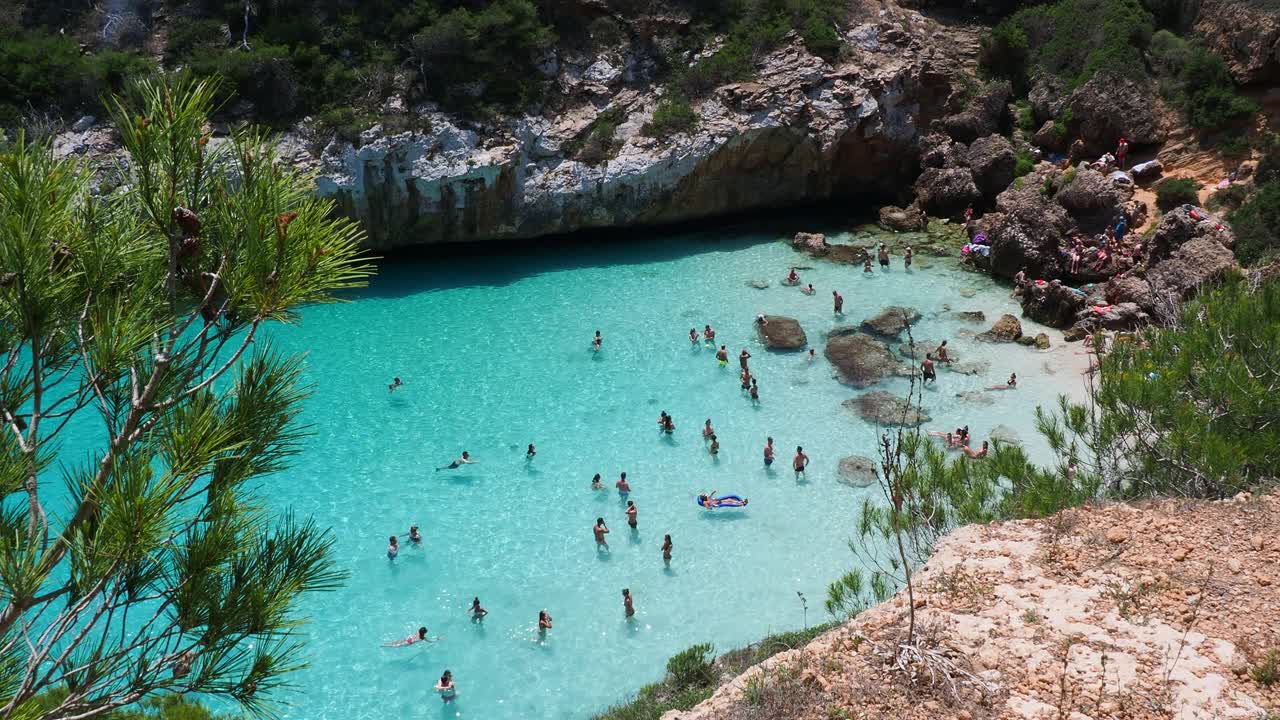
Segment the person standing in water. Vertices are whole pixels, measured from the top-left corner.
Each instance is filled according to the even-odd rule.
[[[460,457],[447,466],[436,468],[436,472],[446,469],[456,469],[466,464],[476,464],[478,461],[471,460],[468,452],[464,450]]]
[[[451,671],[445,670],[435,688],[440,695],[444,703],[449,703],[455,700],[457,692],[453,679]]]
[[[422,537],[419,531],[419,525],[413,524],[410,528],[407,536],[410,541],[416,544],[420,544],[422,541]]]
[[[691,328],[689,332],[689,337],[692,345],[699,345],[699,337],[697,332],[695,328]]]
[[[833,290],[833,298],[834,314],[839,315],[843,315],[843,298],[837,290]]]
[[[716,358],[721,368],[727,367],[728,361],[728,356],[726,346],[722,344],[716,353]]]
[[[610,532],[602,517],[597,519],[597,522],[593,528],[593,532],[598,549],[607,551],[609,548],[605,535]]]
[[[404,384],[399,377],[394,377],[392,382],[389,386],[389,393],[400,387]]]
[[[753,404],[759,404],[759,396],[757,380],[753,377],[751,380],[750,393],[750,397]]]
[[[710,417],[705,422],[702,434],[703,434],[704,439],[710,439],[714,434],[714,432]]]
[[[624,607],[624,614],[627,619],[630,619],[634,617],[635,613],[631,594],[628,588],[624,588],[622,592]]]
[[[910,269],[911,265],[912,265],[913,253],[912,247],[910,245],[906,245],[904,251],[904,269]]]
[[[600,330],[596,330],[594,337],[592,341],[593,352],[599,352],[602,348],[602,336]]]
[[[537,454],[534,443],[530,443],[527,448],[526,457],[526,462],[531,462]]]
[[[478,596],[474,598],[468,613],[471,617],[473,622],[482,623],[484,618],[489,612],[481,606]]]
[[[815,348],[809,348],[808,354],[806,358],[807,362],[811,363],[816,360]]]
[[[603,489],[600,473],[596,473],[593,477],[591,484],[591,489],[594,491]]]
[[[660,416],[657,422],[660,428],[660,432],[667,434],[672,434],[675,428],[672,417],[664,411],[661,411]]]
[[[936,385],[936,373],[931,353],[926,353],[926,357],[922,364],[922,372],[923,382],[933,381]]]
[[[398,539],[395,535],[389,536],[389,544],[387,550],[387,556],[389,560],[395,560],[398,555],[399,549]]]
[[[813,295],[817,292],[811,282],[807,286],[801,289],[802,293],[809,295]]]
[[[670,534],[665,534],[663,543],[661,547],[662,557],[664,562],[664,566],[669,566],[672,555],[672,548],[673,546]]]
[[[714,346],[714,342],[716,335],[715,330],[708,324],[704,325],[703,337],[705,342]]]
[[[752,356],[744,347],[739,356],[741,370],[748,370],[748,361]]]
[[[864,274],[869,274],[873,273],[872,263],[869,253],[864,259],[863,270]]]
[[[774,440],[771,436],[766,438],[768,439],[763,451],[764,464],[766,468],[770,467],[773,462],[775,454],[774,447]]]
[[[889,268],[889,253],[885,244],[881,243],[878,250],[878,259],[879,263],[882,268]]]
[[[793,460],[793,468],[797,480],[805,474],[807,479],[806,469],[809,462],[809,457],[803,451],[802,446],[797,446],[796,454]]]
[[[631,490],[627,480],[627,476],[626,472],[622,472],[618,481],[616,481],[615,486],[621,498],[626,498],[629,494]]]
[[[710,438],[711,442],[709,448],[709,454],[713,456],[718,455],[720,445],[717,438],[713,433]]]
[[[749,390],[752,376],[749,370],[744,366],[740,376],[741,386],[741,390]]]
[[[544,640],[546,636],[546,632],[553,627],[552,618],[547,611],[544,609],[539,611],[538,626],[539,640]]]
[[[632,531],[637,530],[637,517],[638,511],[633,501],[628,500],[625,514],[627,518],[627,522]]]

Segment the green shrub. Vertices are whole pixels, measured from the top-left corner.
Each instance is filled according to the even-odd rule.
[[[1206,206],[1212,210],[1233,210],[1244,204],[1249,194],[1248,186],[1241,184],[1232,184],[1213,193],[1206,201]]]
[[[1280,652],[1273,648],[1269,650],[1263,657],[1249,669],[1249,677],[1264,687],[1270,687],[1280,680]]]
[[[1189,178],[1171,178],[1161,183],[1156,190],[1156,206],[1165,212],[1184,204],[1198,204],[1199,181]]]
[[[1171,33],[1167,30],[1160,30],[1153,35],[1148,49],[1148,53],[1153,69],[1163,75],[1174,76],[1180,75],[1192,55],[1192,46],[1185,40]]]
[[[1017,151],[1015,170],[1015,178],[1019,178],[1032,172],[1036,164],[1036,160],[1029,150],[1024,149]]]
[[[1238,259],[1246,265],[1258,265],[1280,256],[1280,180],[1271,180],[1261,185],[1249,200],[1229,214],[1228,218],[1236,237],[1235,251]]]
[[[1153,19],[1137,0],[1060,0],[1055,3],[1024,8],[997,25],[983,41],[979,56],[980,67],[988,75],[1009,78],[1018,92],[1025,91],[1030,77],[1039,72],[1045,72],[1063,79],[1071,86],[1079,86],[1098,73],[1141,79],[1147,75],[1142,53],[1150,41],[1154,30]]]
[[[1216,130],[1239,123],[1259,111],[1257,104],[1237,93],[1232,79],[1223,59],[1198,46],[1193,50],[1180,75],[1185,98],[1183,108],[1191,125],[1197,129],[1204,131]]]
[[[650,120],[642,126],[641,131],[645,136],[658,137],[678,133],[687,132],[697,125],[698,117],[686,97],[681,94],[668,92],[659,102]]]
[[[1020,101],[1016,104],[1015,111],[1015,126],[1019,129],[1025,132],[1033,132],[1037,129],[1033,111],[1029,103],[1025,101]]]
[[[717,674],[713,664],[714,658],[711,654],[713,649],[711,645],[703,643],[692,646],[671,657],[667,663],[667,671],[675,688],[682,691],[691,688],[711,686],[716,680]]]
[[[613,158],[621,144],[614,137],[618,126],[626,117],[620,108],[610,108],[603,112],[586,128],[577,136],[563,145],[562,150],[566,156],[574,158],[593,166],[603,163]]]

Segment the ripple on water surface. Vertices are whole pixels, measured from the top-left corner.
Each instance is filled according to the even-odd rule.
[[[943,371],[924,399],[937,429],[968,423],[979,440],[1000,424],[1014,430],[1044,457],[1031,429],[1033,406],[1080,384],[1071,347],[1040,353],[1017,346],[981,345],[961,334],[986,327],[957,321],[946,309],[1018,313],[1006,290],[937,259],[907,274],[896,257],[891,271],[873,274],[801,258],[774,236],[724,232],[623,244],[587,243],[531,253],[385,264],[373,285],[350,303],[307,309],[300,324],[274,332],[283,349],[308,352],[307,375],[316,385],[303,417],[316,431],[292,468],[263,482],[270,502],[310,514],[336,532],[338,561],[353,573],[346,589],[308,600],[310,668],[299,673],[284,717],[301,720],[422,717],[583,718],[660,676],[666,657],[696,642],[709,641],[724,650],[805,622],[797,591],[809,597],[808,623],[822,622],[825,586],[854,562],[846,545],[863,492],[837,482],[836,466],[845,454],[873,455],[875,431],[840,405],[859,392],[836,383],[821,351],[825,332],[897,303],[921,310],[916,337],[950,340],[965,361],[989,362],[990,371],[972,376]],[[819,357],[765,352],[753,337],[752,318],[760,312],[798,317]],[[733,354],[747,347],[763,401],[754,408],[737,387],[737,363],[718,369],[710,349],[689,346],[688,329],[710,323]],[[712,489],[750,497],[749,509],[708,513],[695,508],[694,495]],[[418,522],[426,540],[389,563],[384,554],[388,534],[402,532]],[[639,511],[639,532],[629,531],[613,481],[626,470]],[[424,624],[446,639],[426,647],[380,648]],[[974,402],[955,397],[1003,380],[1016,370],[1021,389]],[[789,264],[813,265],[801,275],[818,289],[816,297],[777,284]],[[452,670],[459,690],[458,702],[444,707],[431,688],[445,668]],[[804,483],[787,470],[796,445],[803,445],[813,464]],[[699,430],[709,416],[720,436],[721,456],[709,457]],[[611,526],[608,554],[594,549],[590,527],[599,516]],[[536,619],[545,607],[556,623],[545,643],[536,642]],[[465,610],[477,594],[490,613],[483,625],[471,624]],[[675,437],[658,437],[655,420],[662,409],[676,418]],[[771,472],[762,468],[761,448],[772,434],[779,456]],[[480,464],[436,472],[465,448]],[[674,561],[664,570],[659,549],[664,532],[674,537]],[[630,587],[638,613],[633,623],[624,621],[621,593]],[[845,318],[832,317],[831,289],[845,297]],[[588,344],[596,328],[604,334],[604,352],[593,356]],[[523,449],[536,442],[537,460],[526,466]],[[587,489],[597,471],[610,491]],[[901,393],[907,382],[896,378],[880,387]],[[385,387],[394,375],[406,385],[390,395]],[[768,289],[752,288],[751,280],[770,280]]]

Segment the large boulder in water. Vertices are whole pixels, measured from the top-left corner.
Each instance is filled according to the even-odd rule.
[[[890,339],[896,339],[909,325],[917,322],[921,316],[920,312],[913,308],[898,306],[891,306],[885,308],[879,313],[873,317],[863,320],[861,327],[865,332]]]
[[[1017,341],[1023,334],[1020,322],[1014,315],[1004,314],[996,321],[990,329],[977,335],[976,339],[986,342],[1001,343],[1009,343]]]
[[[824,355],[836,368],[837,376],[841,383],[860,388],[869,387],[897,373],[900,363],[885,344],[865,334],[835,336],[829,339],[825,348]]]
[[[890,426],[915,427],[931,421],[931,417],[904,399],[893,394],[883,391],[874,391],[842,402],[843,406],[857,412],[864,420],[880,426]]]
[[[767,315],[764,323],[757,322],[756,326],[763,344],[771,350],[796,350],[804,348],[807,343],[807,337],[799,322],[795,318],[773,315]]]
[[[865,487],[875,484],[878,479],[878,464],[870,458],[858,455],[851,455],[843,458],[839,461],[837,472],[838,481],[856,487]]]
[[[904,208],[893,206],[884,206],[879,209],[879,226],[885,229],[902,232],[913,232],[925,230],[925,219],[917,207],[911,206]]]
[[[994,134],[975,140],[968,149],[967,159],[973,179],[979,191],[987,198],[994,198],[1014,181],[1017,160],[1013,146],[1006,138]]]
[[[980,201],[982,197],[969,170],[965,168],[927,168],[917,179],[915,189],[918,205],[931,215],[941,217],[960,217],[966,208]]]
[[[1079,312],[1085,307],[1086,297],[1055,280],[1043,285],[1033,285],[1023,290],[1021,301],[1024,315],[1039,323],[1058,328],[1070,327],[1075,321]]]
[[[814,257],[823,257],[827,255],[829,251],[829,247],[823,234],[817,233],[797,232],[791,240],[791,244],[794,249],[804,252]]]

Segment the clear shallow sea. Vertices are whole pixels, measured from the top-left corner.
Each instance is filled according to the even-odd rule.
[[[808,623],[827,621],[822,605],[826,585],[855,561],[846,544],[863,491],[837,482],[836,463],[845,454],[874,454],[875,430],[840,405],[859,391],[836,384],[820,345],[827,328],[871,316],[886,304],[907,304],[924,312],[915,337],[949,340],[963,360],[991,360],[989,373],[973,377],[944,372],[924,402],[937,430],[968,423],[979,442],[998,423],[1014,429],[1044,458],[1031,426],[1033,407],[1081,385],[1076,350],[1057,341],[1046,354],[1018,346],[983,346],[958,334],[987,327],[951,320],[945,309],[1016,313],[1007,289],[954,267],[954,261],[921,258],[909,274],[896,256],[890,272],[873,274],[802,258],[769,232],[736,227],[714,232],[617,243],[602,234],[597,241],[420,262],[404,259],[385,262],[373,284],[350,303],[307,309],[300,324],[273,332],[281,349],[305,352],[315,390],[303,417],[315,430],[290,470],[264,480],[262,491],[271,504],[313,515],[337,534],[337,560],[352,573],[346,589],[308,600],[310,668],[299,673],[282,715],[289,720],[376,720],[425,717],[584,718],[661,676],[666,657],[698,641],[728,649],[805,622],[796,591],[809,597]],[[802,322],[819,359],[766,352],[755,340],[751,319],[759,312],[794,316]],[[736,360],[721,371],[710,349],[689,347],[688,329],[714,326]],[[708,513],[694,506],[695,493],[711,489],[750,497],[749,509]],[[738,389],[736,353],[746,346],[763,398],[755,408]],[[626,470],[639,511],[639,532],[630,533],[612,482]],[[994,404],[975,404],[954,395],[1003,381],[1012,370],[1021,378],[1017,392],[989,393]],[[422,526],[423,546],[406,545],[393,563],[385,555],[388,534],[405,532],[412,522]],[[818,288],[816,297],[777,284],[791,264],[812,265],[801,277]],[[425,625],[446,639],[428,646],[381,648]],[[460,693],[457,702],[444,706],[431,688],[445,668],[452,669]],[[796,482],[788,467],[797,443],[812,457],[807,482]],[[597,515],[609,523],[611,553],[597,553],[590,530]],[[709,457],[699,430],[710,416],[721,440],[720,457]],[[538,611],[546,607],[556,623],[544,644],[535,642]],[[658,436],[655,420],[662,409],[672,414],[678,426],[673,439]],[[482,625],[470,623],[465,611],[476,594],[490,613]],[[769,473],[760,460],[766,435],[775,437],[778,459]],[[480,464],[436,473],[465,448]],[[659,548],[664,532],[674,536],[674,561],[664,570]],[[625,622],[620,591],[629,586],[639,614]],[[845,295],[845,319],[832,317],[831,288]],[[604,331],[604,352],[589,351],[595,329]],[[608,491],[592,492],[587,486],[601,472]],[[397,374],[407,384],[392,394],[386,386]],[[765,291],[746,286],[752,278],[772,281]],[[523,457],[530,441],[539,451],[531,465]],[[907,381],[892,380],[882,388],[903,391]]]

